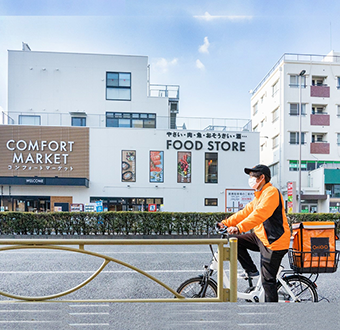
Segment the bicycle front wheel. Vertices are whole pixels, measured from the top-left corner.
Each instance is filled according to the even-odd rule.
[[[318,297],[317,292],[313,284],[310,280],[302,276],[295,275],[284,278],[284,279],[289,288],[294,295],[298,299],[295,302],[318,302]],[[278,294],[279,302],[293,302],[294,300],[289,293],[279,281],[278,286]]]
[[[177,292],[186,298],[212,298],[217,297],[217,286],[214,282],[209,279],[208,278],[207,283],[205,283],[206,281],[201,277],[196,277],[187,280],[181,284],[177,290]]]

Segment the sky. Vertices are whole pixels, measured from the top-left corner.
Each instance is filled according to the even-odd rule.
[[[284,53],[315,54],[325,55],[332,50],[340,51],[340,1],[336,0],[208,0],[53,0],[0,0],[0,107],[6,110],[7,86],[7,50],[22,50],[22,42],[28,43],[32,51],[43,51],[135,55],[148,56],[151,69],[151,84],[180,85],[180,117],[206,117],[251,119],[250,93],[274,65]]]

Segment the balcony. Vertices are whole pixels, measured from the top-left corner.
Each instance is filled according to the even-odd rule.
[[[168,97],[169,99],[170,100],[175,101],[179,101],[179,93],[180,87],[177,85],[162,85],[150,84],[149,96],[152,97]]]
[[[330,96],[330,87],[326,85],[319,86],[317,85],[312,85],[311,87],[311,91],[310,96],[313,97],[325,97],[329,98]]]
[[[319,126],[330,126],[330,115],[326,114],[311,114],[310,119],[310,125]]]
[[[313,154],[330,154],[330,144],[326,142],[315,142],[310,144],[310,153]]]

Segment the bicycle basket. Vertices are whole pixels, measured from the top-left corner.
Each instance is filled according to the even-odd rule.
[[[291,269],[298,273],[334,273],[337,269],[340,255],[340,251],[328,252],[303,252],[290,249],[289,248],[288,255]]]

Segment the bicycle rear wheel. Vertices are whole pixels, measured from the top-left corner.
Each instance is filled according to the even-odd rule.
[[[208,279],[206,284],[204,278],[202,277],[196,277],[187,280],[181,284],[177,290],[178,293],[187,298],[212,298],[217,297],[217,285],[212,280]]]
[[[296,302],[318,302],[318,295],[316,290],[313,284],[310,280],[305,277],[297,275],[293,275],[285,278],[284,279],[287,284],[289,288],[298,300]],[[295,302],[291,296],[279,281],[278,286],[278,292],[279,302]]]

